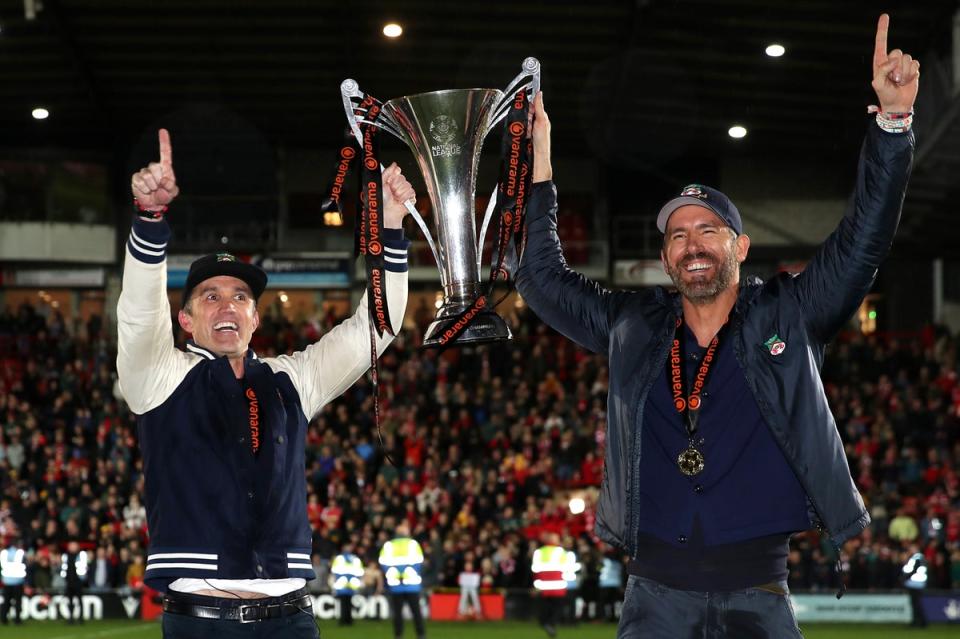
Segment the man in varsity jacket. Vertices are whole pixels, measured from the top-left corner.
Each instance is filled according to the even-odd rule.
[[[192,336],[184,351],[175,348],[167,292],[166,250],[171,231],[163,215],[178,193],[168,132],[160,130],[160,159],[132,176],[132,189],[138,211],[127,245],[122,290],[118,305],[118,375],[125,400],[137,416],[144,465],[147,514],[150,540],[145,582],[164,593],[164,637],[246,636],[254,622],[259,636],[318,637],[304,583],[315,576],[311,564],[311,529],[307,518],[304,452],[306,427],[321,407],[351,386],[369,368],[371,343],[366,296],[353,315],[303,351],[261,360],[248,346],[258,325],[257,300],[267,284],[265,272],[226,253],[204,256],[191,265],[178,314],[179,325]],[[386,299],[394,331],[399,331],[407,299],[407,241],[402,234],[403,202],[414,198],[413,189],[394,164],[383,173],[383,235],[386,264]],[[388,333],[375,341],[378,355],[389,345]]]

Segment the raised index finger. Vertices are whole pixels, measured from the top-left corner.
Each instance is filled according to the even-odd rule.
[[[166,166],[172,166],[172,147],[169,133],[166,129],[160,128],[158,134],[159,140],[160,160],[160,164]]]
[[[875,48],[873,60],[874,69],[886,62],[887,54],[887,40],[889,25],[889,15],[884,13],[879,17],[875,42]]]

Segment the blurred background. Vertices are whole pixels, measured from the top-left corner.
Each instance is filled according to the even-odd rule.
[[[363,276],[353,257],[354,202],[349,197],[343,219],[320,210],[346,122],[338,86],[347,77],[381,100],[432,90],[472,87],[504,88],[528,55],[540,59],[546,107],[553,123],[554,178],[560,192],[560,233],[569,264],[608,287],[631,288],[670,284],[659,264],[661,236],[653,224],[660,205],[692,181],[719,187],[738,205],[752,244],[745,274],[799,271],[844,213],[873,94],[869,82],[878,13],[891,13],[890,46],[912,53],[923,65],[915,122],[917,153],[897,238],[869,296],[828,354],[823,376],[855,476],[875,522],[839,556],[814,532],[796,536],[791,557],[791,589],[831,597],[841,577],[852,590],[897,597],[900,613],[889,621],[909,622],[899,570],[915,551],[928,558],[930,614],[943,622],[960,620],[960,396],[956,360],[960,310],[960,4],[955,0],[828,1],[824,0],[531,0],[448,3],[420,0],[363,2],[179,0],[0,0],[0,537],[21,539],[28,550],[33,618],[57,618],[44,593],[57,593],[61,546],[78,537],[104,567],[88,584],[117,615],[132,614],[107,596],[140,596],[145,545],[141,471],[133,418],[115,390],[115,310],[130,215],[129,175],[157,157],[157,128],[170,129],[181,197],[171,206],[170,291],[177,300],[190,262],[201,254],[225,249],[264,266],[272,274],[253,345],[264,356],[303,347],[350,313],[363,291]],[[623,560],[592,535],[593,509],[602,469],[606,399],[606,359],[578,348],[542,325],[516,295],[500,306],[516,337],[507,345],[453,349],[441,355],[416,348],[440,298],[437,269],[417,227],[410,222],[406,234],[414,240],[406,330],[382,361],[382,448],[375,437],[369,382],[363,380],[311,423],[307,459],[318,595],[328,593],[329,560],[349,541],[368,562],[369,617],[379,617],[376,552],[404,517],[426,550],[428,591],[453,594],[465,563],[479,565],[484,588],[503,595],[506,617],[524,617],[530,585],[530,555],[546,531],[560,533],[581,564],[568,620],[614,619],[619,608],[604,598],[599,576]],[[429,218],[430,204],[414,158],[399,141],[383,135],[383,159],[398,162],[419,193],[418,207]],[[497,180],[500,128],[488,135],[477,178],[478,216]],[[134,614],[156,614],[147,595]],[[403,31],[392,38],[383,31],[391,22]]]

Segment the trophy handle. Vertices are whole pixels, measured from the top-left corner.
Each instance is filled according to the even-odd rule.
[[[494,115],[490,123],[491,128],[506,116],[515,93],[523,87],[528,93],[528,98],[531,102],[540,90],[540,63],[535,57],[527,57],[523,62],[521,72],[507,86],[500,101],[494,109]]]
[[[490,129],[504,118],[508,112],[515,93],[523,87],[528,93],[528,97],[531,102],[540,90],[540,64],[537,58],[531,56],[526,58],[522,64],[522,71],[507,86],[500,101],[494,109],[494,114],[489,125]],[[480,269],[483,244],[488,226],[495,209],[497,190],[495,186],[485,212],[479,236],[477,249],[478,269]]]
[[[492,216],[496,206],[497,199],[498,185],[495,185],[486,208],[479,235],[477,250],[477,261],[478,271],[481,271],[482,263],[482,255],[484,239]]]
[[[376,122],[370,122],[364,119],[362,115],[358,113],[360,102],[364,96],[355,80],[347,78],[341,84],[341,91],[342,101],[350,128],[362,148],[363,142],[363,136],[360,131],[358,123],[370,124],[390,133],[399,139],[403,140],[391,116],[383,111]],[[410,200],[404,202],[404,206],[421,230],[425,238],[437,264],[441,264],[434,241],[424,220]],[[381,164],[381,172],[386,168]]]
[[[352,100],[355,99],[360,100],[363,96],[356,81],[348,78],[341,83],[341,95],[344,108],[350,128],[359,144],[363,144],[363,137],[357,124],[358,116],[355,115],[355,106]]]
[[[382,112],[376,121],[369,121],[364,118],[365,108],[361,104],[366,95],[360,90],[357,81],[348,78],[341,83],[341,95],[344,108],[351,130],[361,146],[363,145],[362,134],[359,129],[358,123],[368,124],[389,132],[402,141],[404,139],[400,132],[399,127],[390,114]]]

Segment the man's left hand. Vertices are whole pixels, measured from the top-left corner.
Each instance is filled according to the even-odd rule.
[[[407,213],[405,202],[415,203],[416,197],[413,187],[402,174],[398,165],[394,162],[382,173],[382,180],[384,195],[384,227],[389,228],[402,228],[402,222]]]
[[[876,92],[882,112],[906,113],[912,110],[918,92],[919,62],[898,49],[887,52],[887,38],[890,19],[888,14],[882,14],[879,19],[876,36],[873,60],[873,77],[872,86]]]

